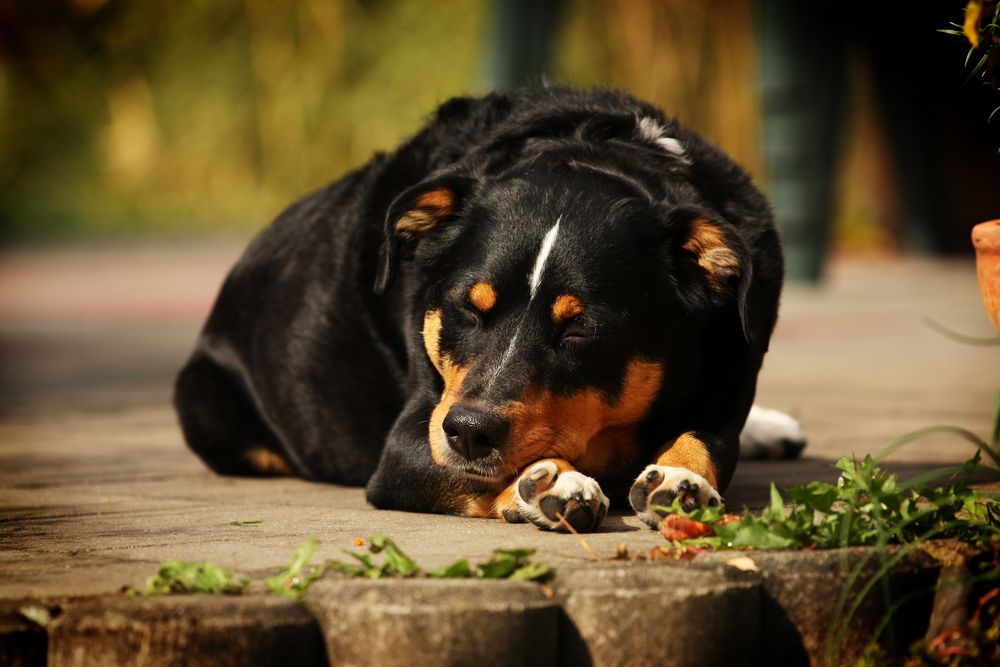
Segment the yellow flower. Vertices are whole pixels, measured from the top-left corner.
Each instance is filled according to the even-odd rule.
[[[963,33],[970,43],[973,48],[977,48],[979,43],[979,25],[983,10],[983,4],[982,0],[970,0],[966,6]]]

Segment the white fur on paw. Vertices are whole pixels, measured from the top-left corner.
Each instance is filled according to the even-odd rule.
[[[754,405],[751,409],[740,437],[740,457],[747,459],[789,459],[797,457],[805,447],[806,439],[802,426],[796,419],[782,412]]]
[[[646,467],[633,483],[629,496],[630,503],[639,518],[655,529],[660,528],[661,516],[653,509],[653,505],[669,507],[675,498],[680,498],[682,507],[687,510],[706,505],[718,505],[722,503],[722,498],[705,478],[685,468],[655,465],[655,463]]]
[[[551,461],[541,461],[531,466],[521,475],[516,488],[516,499],[522,517],[543,528],[565,530],[565,525],[558,519],[557,512],[578,532],[590,532],[598,527],[606,514],[609,506],[609,500],[603,493],[597,481],[576,471],[559,472],[557,465]]]

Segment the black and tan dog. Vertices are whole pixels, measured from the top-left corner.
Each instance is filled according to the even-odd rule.
[[[782,280],[782,257],[769,206],[744,172],[714,147],[649,106],[621,93],[550,88],[448,101],[424,130],[391,155],[377,155],[369,164],[290,207],[255,240],[229,275],[189,362],[177,380],[175,402],[187,442],[214,470],[229,475],[291,474],[340,484],[367,485],[367,499],[380,508],[504,518],[556,529],[562,519],[580,531],[597,528],[610,505],[601,487],[625,497],[648,524],[660,523],[650,506],[679,496],[685,505],[718,503],[737,462],[740,434],[754,398],[757,376],[775,323]]]

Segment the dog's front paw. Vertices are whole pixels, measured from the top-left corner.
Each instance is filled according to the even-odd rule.
[[[576,471],[560,471],[554,461],[540,461],[527,469],[520,477],[516,490],[518,508],[522,517],[543,528],[551,530],[566,529],[559,516],[577,532],[590,532],[596,530],[606,515],[610,502],[603,493],[597,481]]]
[[[662,516],[652,509],[654,505],[668,507],[679,497],[682,508],[689,511],[701,505],[715,506],[721,504],[721,497],[705,478],[685,468],[654,465],[648,466],[638,477],[631,488],[629,495],[630,504],[642,520],[654,529],[659,529]]]

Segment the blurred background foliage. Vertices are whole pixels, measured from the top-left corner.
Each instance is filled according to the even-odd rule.
[[[469,89],[476,76],[484,12],[482,3],[447,0],[392,2],[345,0],[149,0],[149,1],[6,2],[6,18],[14,25],[13,38],[5,40],[0,82],[0,212],[6,233],[17,236],[88,231],[120,233],[139,229],[257,227],[292,199],[364,162],[375,149],[388,149],[415,129],[440,100]]]
[[[490,25],[497,4],[479,0],[0,0],[0,234],[9,239],[248,232],[260,228],[290,201],[364,163],[374,151],[389,150],[416,130],[437,104],[454,95],[487,91]],[[760,153],[761,112],[752,0],[563,0],[553,46],[549,80],[580,86],[613,85],[657,104],[726,149],[766,186],[768,176]],[[841,247],[883,249],[897,248],[901,214],[892,161],[865,60],[853,59],[849,119],[843,130],[834,211]],[[962,80],[960,46],[954,76],[956,90]],[[950,16],[940,10],[941,26]]]

